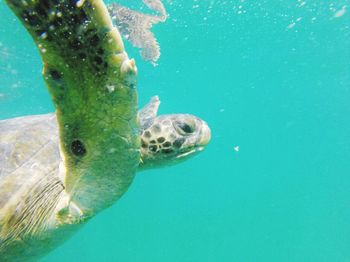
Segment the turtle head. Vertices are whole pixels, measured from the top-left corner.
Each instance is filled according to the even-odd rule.
[[[211,132],[206,122],[196,116],[187,114],[177,114],[163,115],[156,117],[154,112],[153,116],[155,117],[148,119],[148,124],[140,120],[143,124],[141,134],[141,159],[140,168],[144,169],[149,168],[175,164],[195,155],[199,152],[202,151],[209,142],[211,137]],[[159,101],[158,99],[158,103],[157,108],[153,107],[153,111],[158,109]]]

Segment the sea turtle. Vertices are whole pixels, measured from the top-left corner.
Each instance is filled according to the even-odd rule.
[[[122,196],[130,185],[139,166],[148,167],[162,163],[161,156],[166,156],[172,159],[183,159],[195,149],[182,151],[188,141],[192,141],[191,133],[199,127],[199,148],[205,145],[210,139],[210,129],[197,118],[189,115],[155,116],[160,101],[155,97],[138,115],[137,108],[136,78],[137,72],[134,60],[130,60],[126,53],[118,30],[112,26],[112,21],[102,0],[5,0],[32,36],[40,51],[44,66],[43,74],[56,108],[56,115],[33,116],[2,121],[0,128],[1,141],[0,180],[0,261],[34,261],[61,243],[94,215],[111,205]],[[173,139],[172,149],[180,149],[172,152],[166,143],[166,138]],[[159,135],[163,132],[168,132],[168,136]],[[157,139],[153,142],[155,133]]]
[[[187,114],[169,114],[157,116],[160,101],[158,96],[154,96],[146,106],[138,112],[140,125],[141,153],[139,166],[137,171],[158,167],[173,165],[195,155],[196,153],[201,152],[210,140],[211,133],[209,128],[205,121],[193,115]],[[54,150],[49,154],[51,159],[55,159],[51,163],[50,169],[54,170],[55,164],[62,162],[59,150],[59,142],[57,121],[55,113],[49,113],[49,114],[26,116],[3,120],[0,120],[0,177],[8,175],[31,159],[36,159],[35,154],[52,144]],[[59,166],[55,165],[58,171]],[[34,169],[37,165],[34,163]]]

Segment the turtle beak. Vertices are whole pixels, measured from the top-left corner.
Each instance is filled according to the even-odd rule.
[[[210,142],[211,136],[211,131],[209,127],[206,122],[202,121],[202,124],[200,136],[199,140],[197,144],[197,147],[204,149],[205,146]]]

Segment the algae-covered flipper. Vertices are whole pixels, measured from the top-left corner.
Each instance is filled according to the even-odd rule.
[[[132,181],[140,159],[140,143],[137,116],[136,67],[134,61],[129,59],[125,51],[119,32],[113,25],[104,3],[98,0],[76,1],[43,0],[39,1],[31,0],[7,0],[8,4],[31,35],[40,52],[44,66],[43,74],[56,108],[56,112],[59,130],[60,153],[63,160],[57,175],[46,176],[43,180],[43,175],[52,172],[46,162],[50,160],[50,142],[34,152],[36,156],[42,154],[43,158],[31,158],[9,174],[1,175],[0,194],[0,256],[2,261],[19,261],[41,255],[49,250],[71,233],[76,226],[87,220],[96,213],[113,204],[127,189]]]

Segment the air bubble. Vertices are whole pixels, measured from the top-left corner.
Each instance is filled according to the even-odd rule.
[[[47,38],[47,32],[43,32],[40,36],[40,38],[45,39]]]
[[[82,7],[83,3],[84,5],[85,0],[81,0],[77,1],[76,5],[78,8]]]
[[[111,92],[115,91],[116,88],[115,85],[112,85],[110,84],[106,86],[107,90],[111,93]]]
[[[334,17],[337,18],[342,17],[346,12],[346,6],[343,6],[341,9],[335,12]]]

